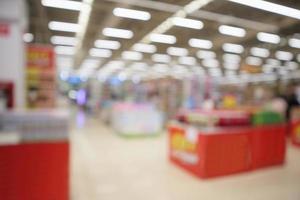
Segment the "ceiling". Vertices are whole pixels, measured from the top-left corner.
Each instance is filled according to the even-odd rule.
[[[197,53],[202,49],[189,46],[189,40],[192,38],[203,39],[211,41],[213,46],[207,50],[215,52],[219,69],[221,69],[223,74],[227,71],[231,71],[231,74],[239,73],[252,67],[254,69],[261,69],[264,64],[269,63],[268,58],[276,58],[276,51],[286,51],[294,54],[291,59],[292,63],[281,60],[274,72],[279,73],[279,67],[283,74],[289,74],[298,69],[299,62],[296,58],[300,52],[299,48],[290,47],[288,44],[289,38],[300,38],[300,20],[293,18],[280,15],[232,2],[225,0],[215,0],[209,1],[194,12],[187,13],[186,18],[191,19],[199,20],[203,22],[203,29],[195,29],[177,26],[170,26],[160,33],[176,36],[176,44],[165,44],[154,42],[149,42],[146,37],[151,32],[169,18],[174,15],[178,16],[179,11],[193,1],[191,0],[98,0],[90,1],[91,10],[86,20],[86,29],[83,28],[83,34],[49,30],[48,23],[54,21],[77,23],[80,15],[82,11],[76,11],[45,6],[42,5],[41,0],[27,0],[29,9],[30,23],[29,32],[34,34],[34,42],[50,44],[51,35],[77,37],[80,41],[80,45],[75,46],[75,54],[71,56],[73,61],[73,69],[80,69],[85,59],[91,58],[99,60],[97,64],[97,68],[93,67],[93,71],[101,70],[109,61],[116,60],[121,60],[125,62],[125,66],[130,66],[134,61],[122,58],[122,52],[131,50],[134,44],[142,42],[151,43],[157,47],[155,54],[167,54],[168,47],[182,47],[188,50],[188,56],[194,57],[197,63],[191,64],[179,61],[179,56],[171,56],[171,60],[167,63],[171,68],[179,64],[183,66],[196,68],[197,67],[205,72],[212,68],[205,65],[205,59],[199,57]],[[94,42],[99,39],[106,39],[119,41],[121,45],[120,49],[112,50],[112,55],[108,58],[100,58],[89,55],[90,49],[95,47]],[[240,55],[239,68],[226,68],[224,62],[224,50],[223,45],[227,42],[244,46],[243,52],[233,54]],[[151,19],[146,21],[124,18],[113,15],[113,10],[117,7],[146,11],[151,14]],[[123,39],[104,36],[102,32],[105,27],[119,28],[131,30],[134,34],[131,39]],[[251,56],[251,47],[261,47],[270,50],[270,55],[266,58],[261,58],[261,62],[256,66],[247,62],[247,57]],[[237,37],[222,34],[218,30],[221,25],[226,25],[243,28],[246,32],[245,36]],[[259,41],[257,38],[257,32],[264,32],[278,34],[281,39],[279,43],[275,44]],[[300,10],[300,2],[297,0],[267,0],[270,2],[276,3]],[[157,63],[152,59],[152,53],[142,53],[143,58],[137,62],[144,62],[151,67]]]

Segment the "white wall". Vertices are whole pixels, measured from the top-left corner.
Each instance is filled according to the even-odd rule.
[[[9,35],[0,35],[0,80],[4,80],[13,81],[15,86],[15,95],[14,93],[15,101],[14,103],[17,108],[23,108],[25,104],[25,87],[24,83],[25,75],[25,45],[22,38],[26,25],[26,16],[25,1],[21,0],[0,0],[0,23],[8,24],[9,28]]]

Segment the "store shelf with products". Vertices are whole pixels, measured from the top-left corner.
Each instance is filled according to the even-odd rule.
[[[134,103],[115,103],[112,108],[111,123],[112,128],[118,133],[123,136],[131,137],[146,136],[154,136],[159,134],[163,132],[163,122],[164,120],[162,112],[158,111],[154,106],[150,104]]]
[[[283,164],[285,160],[285,146],[286,141],[285,137],[287,129],[286,123],[282,120],[276,120],[282,115],[269,111],[262,111],[251,113],[244,111],[215,110],[211,111],[197,111],[187,112],[179,117],[179,121],[171,123],[168,128],[169,136],[169,156],[171,161],[199,177],[203,178],[207,178],[226,175],[253,170],[264,167]],[[270,121],[270,113],[272,113],[274,120]],[[267,118],[269,120],[261,120]],[[261,121],[257,123],[259,118]]]
[[[289,129],[289,133],[288,133],[291,137],[292,143],[296,146],[300,147],[300,107],[296,107],[292,109],[290,116]]]

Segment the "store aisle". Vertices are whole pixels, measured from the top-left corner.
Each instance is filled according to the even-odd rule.
[[[281,200],[285,199],[292,200],[300,200],[300,172],[299,168],[300,164],[300,150],[290,146],[288,149],[288,163],[283,167],[278,167],[259,170],[254,172],[241,174],[206,180],[201,180],[194,177],[177,167],[169,163],[167,157],[167,138],[165,134],[155,138],[126,139],[118,136],[110,129],[101,124],[97,119],[88,120],[83,128],[72,128],[71,135],[72,148],[71,167],[71,193],[72,200],[133,200],[137,199],[150,200],[181,200],[185,199],[194,200],[198,199],[232,200],[236,199],[241,200]]]

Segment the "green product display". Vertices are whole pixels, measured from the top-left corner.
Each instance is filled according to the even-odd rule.
[[[279,113],[271,111],[262,111],[255,113],[252,117],[252,124],[255,125],[272,124],[276,124],[285,122],[284,121],[284,117]]]

